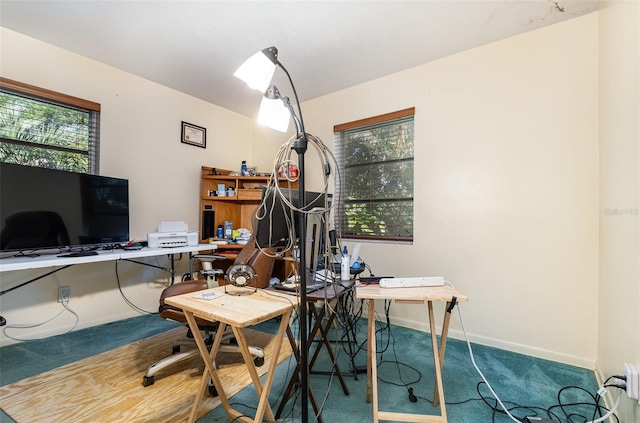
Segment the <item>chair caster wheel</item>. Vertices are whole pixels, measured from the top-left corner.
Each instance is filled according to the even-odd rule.
[[[264,365],[264,357],[255,357],[253,361],[254,361],[255,366],[260,367],[263,365]]]
[[[155,377],[153,376],[144,376],[143,379],[143,386],[146,387],[154,384],[155,380]]]

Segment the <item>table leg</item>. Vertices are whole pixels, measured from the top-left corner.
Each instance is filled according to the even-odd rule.
[[[323,328],[324,318],[326,314],[324,306],[319,313],[315,310],[311,313],[316,320],[314,327],[310,335],[310,346],[317,334],[320,333],[320,339],[311,359],[309,362],[309,367],[310,373],[312,373],[312,369],[321,351],[323,345],[324,345],[330,357],[332,363],[332,367],[335,371],[339,379],[345,395],[350,395],[350,393],[336,359],[335,355],[327,338],[328,333],[331,328],[336,316],[336,312],[332,310],[331,314]],[[314,309],[313,304],[309,304],[310,309]]]
[[[373,423],[378,423],[378,399],[377,376],[377,362],[375,333],[374,308],[374,299],[369,299],[368,324],[368,338],[367,361],[367,402],[373,402],[372,406],[373,410]]]
[[[213,363],[218,351],[225,329],[225,323],[219,323],[211,350],[209,351],[203,339],[199,335],[200,331],[192,312],[184,311],[185,317],[188,323],[201,356],[204,362],[205,367],[189,418],[188,423],[196,422],[197,414],[203,396],[208,385],[208,378],[211,377],[225,410],[230,410],[230,405],[224,392],[222,384],[213,366]]]
[[[189,265],[189,276],[192,280],[193,278],[193,253],[191,252],[188,253],[189,257],[189,261],[188,259]]]
[[[441,416],[444,422],[447,422],[442,381],[442,371],[438,346],[433,307],[433,301],[428,301],[429,322],[431,335],[433,356],[434,360],[434,367],[436,375],[436,379],[437,395],[440,401]]]
[[[254,422],[262,422],[265,412],[269,421],[276,421],[268,401],[268,395],[275,375],[278,359],[284,338],[285,333],[289,323],[289,318],[292,311],[288,311],[281,316],[281,321],[279,329],[274,341],[274,346],[268,371],[264,386],[261,383],[246,341],[242,333],[241,328],[232,327],[253,382],[257,393],[259,397],[258,405]]]
[[[448,330],[451,314],[448,310],[451,302],[447,302],[446,304],[444,316],[441,336],[440,341],[439,353],[439,357],[441,369],[443,368],[444,362],[445,352],[448,335]],[[434,386],[433,406],[438,406],[439,402],[439,398],[436,394],[438,391],[438,384],[437,379]]]

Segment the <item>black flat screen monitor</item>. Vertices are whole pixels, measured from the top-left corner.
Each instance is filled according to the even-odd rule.
[[[261,204],[256,211],[258,218],[257,225],[254,229],[257,246],[264,248],[283,246],[287,244],[291,239],[291,231],[293,229],[296,241],[299,237],[299,215],[291,210],[282,197],[287,198],[293,206],[300,209],[299,192],[297,189],[289,189],[279,188],[281,195],[278,195],[274,187],[263,187],[262,200]],[[325,200],[327,194],[309,191],[305,191],[306,211],[315,208],[325,209],[328,205]]]
[[[51,249],[63,249],[80,246],[93,246],[122,243],[129,241],[129,213],[128,180],[116,178],[4,163],[0,163],[0,220],[2,227],[0,233],[0,251],[31,251]]]

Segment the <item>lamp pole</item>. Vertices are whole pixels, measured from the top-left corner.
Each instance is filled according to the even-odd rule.
[[[301,304],[299,316],[300,334],[300,360],[301,378],[300,382],[302,391],[302,423],[308,423],[308,378],[309,374],[308,363],[308,337],[306,291],[307,280],[306,245],[307,219],[306,213],[300,212],[298,218],[299,259],[300,287],[300,300]],[[294,121],[296,128],[296,138],[291,148],[297,152],[299,173],[298,180],[298,194],[299,202],[298,207],[302,208],[306,207],[305,172],[305,156],[308,146],[308,141],[304,126],[300,105],[293,83],[286,69],[278,61],[278,65],[282,68],[287,75],[293,89],[298,109],[299,119],[296,115],[288,97],[282,97],[275,86],[270,86],[265,94],[266,98],[282,100]]]
[[[308,340],[306,288],[307,284],[306,242],[307,222],[307,214],[301,212],[299,215],[299,224],[300,232],[298,235],[299,242],[300,292],[300,311],[299,315],[300,335],[300,353],[301,385],[302,393],[301,397],[302,411],[301,418],[303,423],[308,423],[308,397],[309,389]],[[308,142],[306,133],[300,104],[294,84],[286,68],[278,61],[277,65],[284,71],[288,78],[293,91],[298,110],[299,130],[293,145],[292,149],[296,151],[298,159],[299,175],[298,180],[299,202],[299,207],[303,209],[306,205],[305,178],[305,156],[308,146]],[[295,123],[295,114],[291,108],[292,117]]]
[[[300,266],[300,307],[299,320],[300,330],[301,384],[302,394],[301,398],[302,410],[302,423],[308,423],[308,392],[309,388],[308,343],[307,312],[306,287],[307,283],[306,258],[306,243],[307,217],[306,213],[299,213],[299,224],[300,232],[298,235],[299,240]],[[306,206],[305,189],[305,153],[307,149],[307,142],[306,135],[303,131],[303,135],[296,140],[293,147],[298,156],[299,176],[299,196],[302,207]]]
[[[299,172],[298,179],[299,203],[298,207],[304,209],[306,205],[305,180],[305,156],[308,146],[308,141],[304,126],[300,102],[290,74],[278,59],[278,51],[276,47],[269,47],[262,50],[250,58],[233,74],[243,80],[252,88],[260,89],[267,98],[280,98],[285,104],[296,126],[296,138],[291,148],[297,152]],[[299,251],[300,293],[300,311],[299,315],[300,337],[300,361],[301,377],[300,381],[302,390],[301,400],[302,404],[302,423],[308,423],[308,417],[309,372],[308,357],[307,294],[306,290],[307,280],[306,245],[307,217],[306,212],[299,212],[299,231],[298,235]],[[297,117],[287,97],[281,97],[276,88],[273,86],[264,91],[268,86],[276,66],[281,68],[285,73],[292,87],[298,111]]]

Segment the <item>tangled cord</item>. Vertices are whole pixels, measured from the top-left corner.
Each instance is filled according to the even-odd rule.
[[[600,400],[601,396],[598,394],[594,395],[584,388],[577,386],[567,386],[560,389],[557,396],[558,403],[547,408],[529,405],[523,405],[507,401],[503,403],[510,406],[506,409],[511,413],[519,410],[529,412],[528,417],[540,417],[552,419],[552,421],[570,423],[579,423],[600,422],[610,417],[614,418],[617,423],[620,420],[612,412],[617,406],[617,404],[610,410],[600,404]],[[473,398],[458,402],[447,402],[447,405],[458,405],[474,401],[483,401],[492,411],[492,422],[496,421],[497,416],[503,415],[507,415],[506,411],[501,408],[495,398],[491,395],[484,395],[481,388],[488,386],[483,380],[476,385],[476,390],[480,398]],[[589,396],[589,401],[572,401],[566,402],[561,399],[562,395],[570,390],[576,390]],[[585,415],[586,410],[584,407],[593,407],[593,415],[589,416]],[[521,422],[527,422],[526,417],[514,417]],[[576,410],[576,407],[583,407],[582,410]],[[596,415],[600,418],[595,420]]]
[[[285,188],[290,191],[297,179],[286,174],[285,178],[288,182],[287,187],[281,187],[279,181],[281,181],[280,170],[284,167],[294,164],[293,155],[297,153],[293,149],[295,142],[299,140],[296,136],[292,137],[280,147],[274,161],[273,170],[267,183],[267,189],[274,190],[281,201],[286,207],[285,219],[289,234],[286,245],[282,248],[275,251],[256,245],[263,253],[273,257],[282,257],[287,252],[294,248],[296,240],[294,221],[296,213],[312,214],[320,216],[324,220],[332,210],[335,204],[339,204],[339,198],[330,205],[328,199],[328,193],[332,174],[335,173],[336,183],[340,183],[340,174],[335,157],[330,149],[316,136],[307,133],[306,137],[309,145],[313,147],[320,161],[321,177],[323,184],[318,197],[313,199],[307,199],[308,204],[315,204],[322,196],[325,200],[324,207],[319,209],[315,206],[296,205],[289,196],[282,190]],[[256,210],[254,218],[258,220],[270,219],[273,213],[276,202],[269,204],[263,200]],[[324,224],[325,232],[328,232],[328,225]],[[329,234],[323,234],[327,240]],[[326,241],[323,245],[329,245]]]

